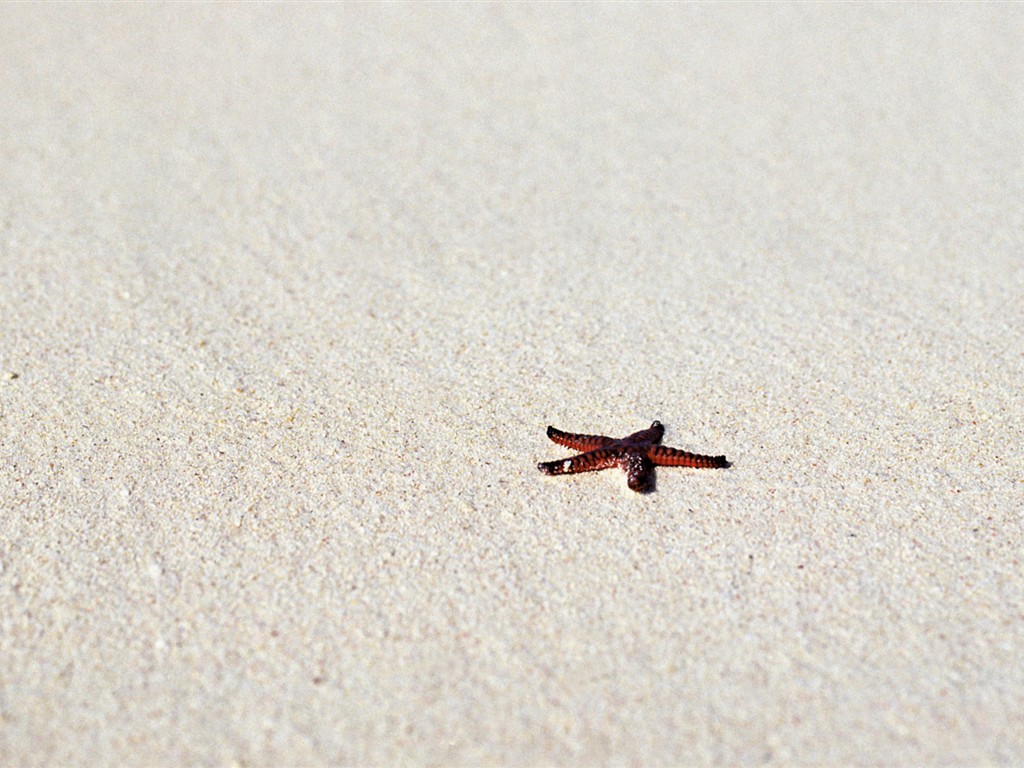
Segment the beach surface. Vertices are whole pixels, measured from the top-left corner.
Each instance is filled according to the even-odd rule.
[[[1024,761],[1024,13],[1021,5],[30,4],[0,6],[0,763],[7,765],[1021,765]],[[631,493],[620,470],[547,478],[535,465],[573,455],[546,438],[545,427],[618,437],[662,421],[667,446],[729,458],[729,469],[658,468],[654,493]]]

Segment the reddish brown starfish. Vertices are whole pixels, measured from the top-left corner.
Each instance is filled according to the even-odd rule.
[[[700,455],[660,445],[664,432],[664,426],[658,421],[654,421],[650,428],[632,434],[620,439],[604,436],[567,433],[548,426],[547,435],[552,441],[583,453],[564,460],[538,463],[538,470],[549,475],[571,474],[599,470],[615,466],[621,467],[626,471],[628,487],[636,492],[646,492],[654,489],[654,466],[678,466],[696,468],[722,468],[730,466],[725,456],[710,456]]]

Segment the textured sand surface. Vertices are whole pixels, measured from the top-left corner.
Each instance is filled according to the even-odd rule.
[[[1024,8],[1019,5],[814,6],[636,5],[6,5],[0,6],[0,762],[5,765],[358,764],[1024,764]],[[631,494],[620,471],[548,479],[534,464],[571,455],[545,438],[545,426],[619,436],[662,420],[668,445],[730,457],[730,470],[659,469],[655,494]]]

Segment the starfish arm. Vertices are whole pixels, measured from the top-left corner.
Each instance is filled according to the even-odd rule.
[[[624,443],[626,441],[633,443],[659,443],[663,437],[664,431],[664,426],[658,421],[654,421],[650,427],[632,434],[623,439]]]
[[[639,493],[645,493],[654,489],[654,464],[641,452],[631,452],[627,455],[624,467],[627,477],[627,484],[630,489]]]
[[[725,456],[709,456],[696,454],[665,446],[658,445],[650,448],[647,453],[648,457],[657,466],[673,466],[697,468],[722,468],[730,466]]]
[[[572,474],[599,470],[615,466],[619,463],[619,452],[599,449],[562,460],[538,463],[538,469],[545,474],[552,475]]]
[[[556,443],[577,451],[591,451],[615,443],[614,439],[606,436],[577,434],[564,432],[548,425],[547,434],[550,439]]]

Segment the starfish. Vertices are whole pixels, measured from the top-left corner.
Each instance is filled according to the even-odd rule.
[[[548,425],[546,434],[552,441],[583,453],[564,460],[538,463],[538,470],[549,475],[571,474],[599,470],[617,466],[626,471],[628,488],[638,492],[647,492],[654,489],[654,466],[678,466],[696,468],[722,468],[730,466],[725,456],[708,456],[696,454],[660,445],[664,432],[664,426],[658,421],[654,421],[650,427],[619,439],[603,436],[566,433]]]

